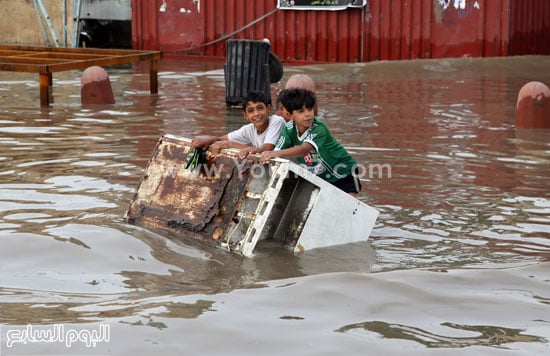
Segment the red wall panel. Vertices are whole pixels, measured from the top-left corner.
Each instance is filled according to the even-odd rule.
[[[546,0],[510,0],[510,28],[509,51],[509,55],[518,55],[527,53],[532,54],[550,54],[550,1]]]
[[[147,1],[139,0],[132,0],[132,42],[133,48],[140,49],[155,50],[159,50],[158,26],[157,9],[156,0]]]
[[[183,17],[176,11],[160,13],[159,9],[163,3],[173,7],[184,0],[133,0],[133,44],[135,49],[163,49],[166,55],[187,55],[225,58],[225,41],[229,39],[258,39],[269,38],[272,43],[272,51],[285,62],[364,62],[368,61],[425,58],[499,56],[527,54],[550,54],[550,1],[546,0],[391,0],[368,0],[366,8],[351,8],[340,11],[322,11],[280,10],[276,8],[277,0],[195,0],[186,0],[188,4],[196,6],[185,19],[187,25],[175,26],[170,31],[164,28],[168,23],[176,24],[181,23]]]

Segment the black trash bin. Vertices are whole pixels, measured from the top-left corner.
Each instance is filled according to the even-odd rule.
[[[237,39],[239,40],[226,40],[227,56],[224,71],[226,91],[226,103],[228,107],[242,107],[242,101],[249,91],[261,91],[271,98],[270,85],[270,68],[269,64],[270,56],[270,43],[262,41]]]

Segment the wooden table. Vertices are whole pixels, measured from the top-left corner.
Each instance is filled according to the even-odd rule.
[[[88,68],[92,66],[110,66],[133,63],[143,61],[150,61],[150,90],[152,94],[158,93],[158,62],[162,57],[161,51],[122,50],[114,49],[72,48],[29,46],[0,45],[0,70],[5,71],[39,73],[40,93],[40,101],[41,107],[48,107],[50,103],[49,90],[53,83],[51,73]]]

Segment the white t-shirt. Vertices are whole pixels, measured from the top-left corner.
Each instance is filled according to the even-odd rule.
[[[228,133],[228,137],[229,141],[257,147],[261,147],[265,144],[271,144],[276,145],[280,135],[281,130],[285,123],[285,121],[281,116],[275,115],[271,115],[269,118],[269,123],[267,129],[259,136],[256,129],[252,123],[247,124],[236,130]]]

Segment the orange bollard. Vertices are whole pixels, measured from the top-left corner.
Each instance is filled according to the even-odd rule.
[[[529,82],[522,87],[519,92],[516,108],[516,127],[527,128],[550,128],[550,89],[544,84],[540,82]]]
[[[114,104],[115,102],[109,77],[106,71],[102,68],[98,66],[93,66],[88,68],[83,72],[81,80],[81,105],[106,104]]]
[[[307,89],[311,91],[315,92],[315,83],[312,78],[305,74],[293,74],[287,81],[285,85],[285,89],[294,88],[298,88]]]

